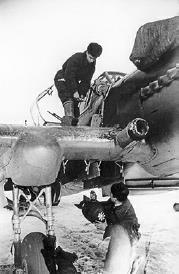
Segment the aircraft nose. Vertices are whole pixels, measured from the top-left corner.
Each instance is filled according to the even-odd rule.
[[[12,158],[9,164],[8,169],[8,173],[12,179],[15,184],[25,186],[34,186],[47,185],[53,183],[55,180],[59,171],[63,155],[60,147],[55,138],[48,135],[38,134],[37,133],[33,134],[25,133],[19,137],[16,143],[12,153]]]

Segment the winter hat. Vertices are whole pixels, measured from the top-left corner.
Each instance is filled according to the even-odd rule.
[[[87,48],[88,53],[90,54],[95,58],[99,57],[100,56],[102,52],[102,48],[101,45],[100,45],[96,43],[90,43]]]
[[[117,200],[121,201],[121,202],[126,200],[129,193],[129,191],[127,187],[124,183],[120,182],[121,183],[116,183],[111,186],[111,193],[112,193],[114,198],[117,198]]]

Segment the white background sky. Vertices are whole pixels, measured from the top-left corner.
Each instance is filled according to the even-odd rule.
[[[39,93],[53,84],[54,75],[68,57],[74,53],[80,51],[85,51],[87,46],[91,42],[99,42],[103,47],[103,53],[101,57],[97,59],[96,71],[93,79],[106,70],[112,70],[125,72],[129,73],[135,69],[134,65],[129,60],[137,30],[144,23],[179,15],[179,0],[0,0],[0,123],[19,123],[23,124],[26,118],[31,125],[31,120],[29,112],[30,106],[37,95]],[[62,114],[62,107],[59,99],[55,93],[54,101],[59,112],[58,114]]]

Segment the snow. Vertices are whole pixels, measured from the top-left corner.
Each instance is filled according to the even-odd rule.
[[[173,204],[179,201],[179,190],[144,190],[130,191],[129,198],[133,205],[141,225],[140,230],[142,235],[137,247],[136,253],[144,257],[145,270],[147,274],[179,274],[179,214],[173,210]],[[84,195],[89,195],[89,191],[85,191],[74,195],[62,197],[61,201],[59,206],[53,209],[55,220],[55,230],[57,238],[57,244],[67,251],[74,252],[79,256],[75,266],[83,273],[89,273],[97,274],[99,270],[103,268],[103,261],[108,245],[108,241],[102,242],[102,237],[103,231],[97,230],[95,226],[87,221],[83,216],[81,210],[74,206],[75,203],[79,203],[82,199]],[[1,221],[0,230],[0,265],[7,265],[13,263],[13,257],[10,252],[13,238],[11,220],[12,216],[12,212],[5,209],[0,209],[0,216]],[[28,217],[22,224],[22,238],[29,233],[33,231],[39,231],[45,233],[45,228],[43,223],[34,217]],[[102,199],[100,190],[96,189],[99,201]],[[12,273],[8,272],[0,272],[1,273]]]

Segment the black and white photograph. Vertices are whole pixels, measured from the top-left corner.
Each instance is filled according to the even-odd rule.
[[[13,0],[0,0],[0,164],[0,274],[179,274],[179,0]]]

